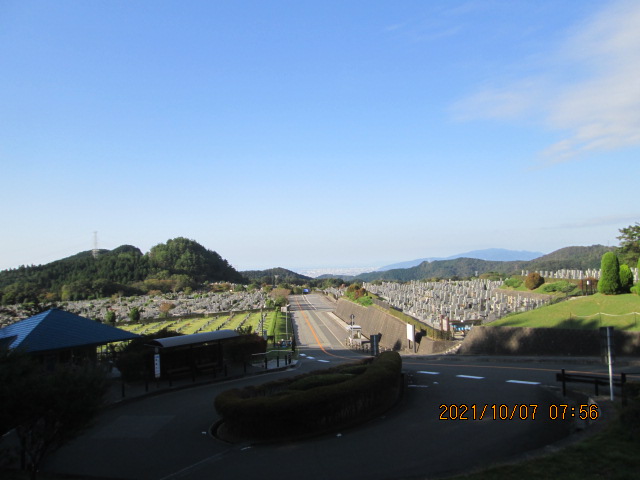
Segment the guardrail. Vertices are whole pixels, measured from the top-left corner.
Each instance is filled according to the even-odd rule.
[[[593,385],[595,390],[595,395],[599,395],[599,386],[604,386],[609,387],[610,383],[609,378],[597,375],[573,374],[569,374],[564,371],[566,370],[562,368],[561,373],[556,373],[556,381],[562,382],[562,392],[563,396],[566,396],[566,383],[584,383]],[[619,388],[624,399],[624,386],[626,382],[626,373],[621,373],[613,378],[613,386]]]

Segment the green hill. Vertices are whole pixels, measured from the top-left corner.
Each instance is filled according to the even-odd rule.
[[[526,312],[510,315],[490,323],[489,326],[532,327],[561,328],[594,329],[604,326],[612,326],[619,330],[640,331],[640,296],[634,294],[612,295],[595,294],[591,296],[579,297],[571,297],[565,301]]]
[[[301,285],[307,283],[312,280],[312,278],[283,268],[270,268],[272,269],[260,270],[242,271],[241,273],[245,278],[251,282],[261,284],[276,284],[286,283],[294,285]]]
[[[128,295],[145,293],[151,290],[176,291],[195,287],[205,282],[227,281],[232,282],[243,282],[244,278],[217,253],[207,249],[193,240],[180,237],[154,246],[146,255],[134,246],[124,245],[112,250],[99,250],[96,257],[92,251],[85,251],[64,259],[37,266],[24,266],[14,269],[0,271],[0,303],[5,305],[28,302],[41,302],[63,300],[76,300],[109,296],[118,293]]]

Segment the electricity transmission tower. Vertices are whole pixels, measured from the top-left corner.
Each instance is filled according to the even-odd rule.
[[[92,255],[94,259],[98,257],[99,253],[97,235],[97,231],[94,231],[93,234],[93,244]]]

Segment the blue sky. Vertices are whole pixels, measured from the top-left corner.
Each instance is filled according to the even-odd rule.
[[[373,266],[492,247],[549,252],[570,245],[617,244],[618,230],[640,220],[637,196],[640,167],[640,3],[633,1],[310,1],[4,1],[0,3],[0,140],[2,228],[0,239],[0,269],[44,263],[92,248],[96,230],[100,249],[132,244],[144,251],[177,235],[193,239],[224,256],[237,269]]]

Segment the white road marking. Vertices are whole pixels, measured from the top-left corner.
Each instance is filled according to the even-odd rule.
[[[330,363],[330,361],[321,359],[316,360],[319,362],[326,363]]]
[[[483,379],[485,378],[480,376],[462,375],[457,375],[455,376],[460,378],[475,379]]]
[[[427,385],[408,385],[408,387],[413,388],[429,388],[429,386]]]
[[[440,372],[424,371],[419,371],[416,373],[432,375],[436,375],[440,374]]]
[[[517,380],[507,380],[506,383],[526,384],[531,385],[538,385],[542,382],[521,381]]]

